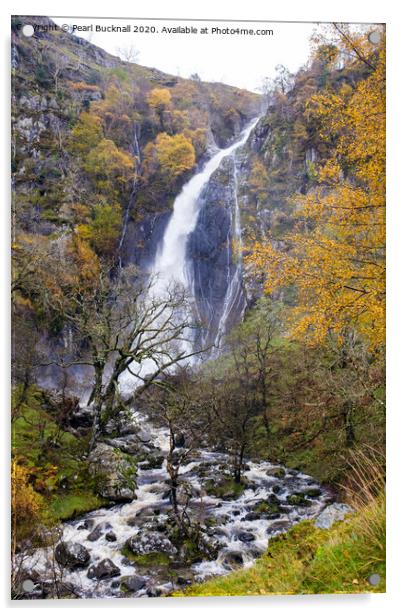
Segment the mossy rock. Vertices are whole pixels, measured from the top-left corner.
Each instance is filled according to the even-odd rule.
[[[213,480],[209,480],[203,485],[208,495],[214,496],[223,500],[232,500],[237,499],[243,492],[246,486],[242,483],[236,483],[233,479],[229,478],[217,482]]]
[[[317,498],[321,496],[322,495],[322,491],[318,488],[311,488],[309,489],[304,491],[304,495],[307,497],[313,498]]]
[[[287,498],[287,502],[289,505],[307,507],[312,505],[313,504],[311,500],[306,499],[306,497],[304,493],[293,493],[295,494],[288,495]]]
[[[279,467],[268,471],[267,473],[268,475],[279,479],[283,479],[285,477],[286,473],[285,469]]]
[[[262,514],[268,514],[270,515],[275,514],[279,514],[282,510],[279,499],[272,493],[267,500],[259,503],[254,507],[254,512]]]
[[[149,568],[159,566],[157,567],[171,565],[171,560],[168,554],[164,552],[151,552],[147,554],[135,554],[126,546],[121,549],[121,553],[131,562],[135,564],[140,567]]]

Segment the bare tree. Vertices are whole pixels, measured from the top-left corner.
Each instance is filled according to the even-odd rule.
[[[181,528],[185,526],[186,506],[180,511],[178,495],[178,489],[180,485],[180,472],[182,467],[189,459],[194,451],[200,447],[208,427],[208,416],[204,413],[200,400],[196,393],[198,382],[198,377],[185,367],[180,369],[166,380],[159,382],[155,382],[155,386],[147,390],[143,398],[147,411],[169,430],[169,449],[167,455],[167,469],[170,479],[170,498],[175,518]],[[188,504],[191,494],[184,504]]]
[[[96,286],[92,292],[75,295],[66,302],[67,310],[64,317],[72,326],[77,344],[78,357],[71,361],[64,361],[62,357],[52,362],[66,368],[74,365],[89,366],[93,372],[93,380],[87,405],[93,405],[94,417],[90,446],[91,450],[109,421],[116,418],[133,403],[135,396],[150,385],[160,376],[177,364],[195,355],[191,348],[189,337],[190,323],[186,295],[183,289],[178,287],[166,289],[160,294],[153,294],[153,280],[140,281],[134,270],[124,269],[115,280],[107,268],[101,268]],[[121,395],[119,383],[124,374],[131,383],[125,399]]]
[[[140,52],[135,46],[131,44],[124,47],[116,47],[116,52],[119,57],[123,60],[127,62],[133,63],[137,63],[139,59]]]

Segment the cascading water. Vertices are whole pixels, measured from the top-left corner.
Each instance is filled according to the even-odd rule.
[[[212,175],[219,167],[224,158],[234,155],[237,149],[245,144],[251,132],[257,123],[259,118],[255,118],[244,130],[241,134],[240,139],[227,148],[219,150],[206,164],[200,172],[194,175],[184,187],[174,202],[172,215],[165,231],[163,239],[157,252],[152,271],[157,280],[152,293],[162,294],[164,290],[173,284],[182,284],[191,295],[192,289],[191,271],[187,257],[187,245],[190,234],[195,230],[201,205],[200,196],[204,188],[208,183]],[[233,289],[227,293],[227,305],[223,307],[224,314],[229,315],[232,305],[235,300],[234,296],[236,283],[233,279],[228,281],[228,286]],[[237,241],[241,238],[239,206],[236,195],[235,200],[236,205],[235,210],[234,235]],[[235,273],[236,281],[241,275],[241,269],[240,264]],[[221,332],[225,331],[225,321],[222,322]]]
[[[235,152],[233,158],[234,200],[234,209],[232,217],[232,222],[229,232],[234,246],[234,250],[236,265],[234,272],[231,275],[230,265],[230,261],[232,257],[232,250],[230,250],[230,242],[228,242],[228,248],[227,252],[228,258],[228,263],[227,267],[228,277],[227,288],[222,311],[218,326],[217,333],[214,346],[219,348],[221,339],[227,332],[227,327],[232,311],[237,309],[238,314],[243,315],[246,305],[245,299],[242,288],[242,261],[243,247],[240,210],[238,195],[238,182]]]
[[[192,278],[192,270],[187,253],[187,246],[190,235],[195,231],[202,203],[200,196],[213,174],[227,157],[233,157],[233,163],[235,167],[234,155],[237,149],[244,145],[258,121],[258,117],[252,120],[242,132],[239,139],[227,148],[218,150],[198,173],[193,176],[183,187],[173,204],[173,211],[156,254],[150,274],[153,281],[149,293],[149,300],[161,299],[173,292],[175,287],[179,286],[185,290],[189,300],[193,300],[195,311],[197,310]],[[219,336],[226,332],[226,322],[236,301],[236,296],[241,286],[241,262],[238,261],[234,275],[230,274],[231,266],[231,252],[229,247],[228,252],[228,287],[223,305]],[[232,232],[237,242],[241,238],[240,215],[237,197],[237,181],[235,168],[234,175],[234,222]],[[137,380],[131,369],[120,376],[119,385],[122,392],[131,391]],[[182,350],[190,357],[194,348],[193,334],[189,327],[179,344]],[[153,357],[143,361],[141,365],[135,365],[135,373],[144,376],[155,371],[156,365]],[[180,313],[173,315],[177,321],[195,321],[193,314],[188,315],[189,307],[185,305]],[[162,321],[166,315],[161,314]]]

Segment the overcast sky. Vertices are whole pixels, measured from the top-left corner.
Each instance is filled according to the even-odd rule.
[[[120,26],[128,24],[140,26],[154,26],[160,33],[132,33],[88,32],[75,31],[76,35],[88,39],[94,44],[115,55],[119,55],[118,48],[129,48],[133,45],[139,52],[137,63],[150,67],[154,67],[171,74],[187,77],[196,72],[202,79],[208,81],[218,81],[251,90],[257,90],[264,78],[274,76],[276,64],[284,64],[291,72],[295,71],[307,61],[309,53],[309,39],[316,25],[303,23],[260,23],[173,21],[120,20],[72,18],[53,18],[57,24],[81,25],[105,26]],[[170,28],[178,26],[193,26],[200,30],[204,27],[234,28],[273,29],[273,36],[196,34],[161,34],[163,26]]]

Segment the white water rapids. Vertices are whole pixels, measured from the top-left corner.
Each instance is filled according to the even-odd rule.
[[[166,460],[157,468],[148,468],[140,462],[137,480],[136,499],[129,503],[94,511],[77,520],[65,523],[62,527],[62,540],[82,544],[90,554],[90,561],[85,567],[73,570],[64,569],[61,574],[63,582],[72,585],[78,595],[83,598],[99,598],[129,596],[155,596],[168,593],[190,582],[202,580],[212,575],[225,575],[240,567],[249,567],[267,547],[269,538],[284,531],[302,519],[316,517],[332,499],[330,494],[308,475],[266,462],[248,462],[244,476],[246,488],[238,498],[220,498],[206,494],[204,489],[209,479],[217,479],[229,463],[228,455],[204,449],[194,453],[186,465],[181,468],[180,479],[190,484],[194,495],[190,504],[191,518],[203,524],[207,541],[218,542],[220,547],[216,558],[200,560],[186,565],[177,563],[174,555],[167,566],[153,565],[142,566],[129,561],[123,553],[126,542],[130,537],[151,537],[153,529],[164,529],[170,509],[168,475],[166,469]],[[38,549],[30,558],[24,560],[24,568],[35,573],[42,581],[51,580],[58,565],[54,561],[54,547]],[[147,429],[151,444],[166,456],[169,445],[169,430],[156,427],[142,417],[136,417]],[[87,576],[90,566],[96,565],[109,558],[120,571],[112,577],[97,580]],[[317,489],[317,495],[304,506],[288,505],[288,495]],[[255,506],[275,497],[280,505],[280,513],[269,514],[259,513]],[[143,581],[143,587],[128,594],[123,590],[125,578],[139,575]],[[101,528],[100,537],[92,539],[91,531]],[[116,540],[107,539],[110,532],[114,533]],[[121,442],[131,437],[120,437],[115,443]],[[214,520],[213,526],[208,525],[208,520]]]

